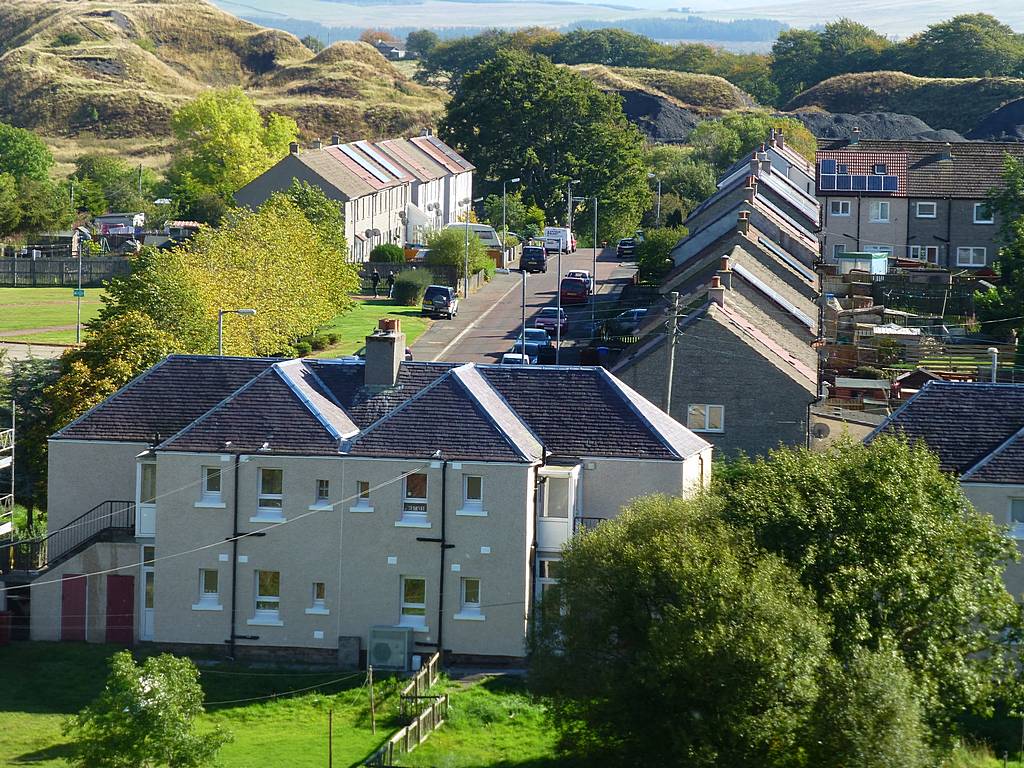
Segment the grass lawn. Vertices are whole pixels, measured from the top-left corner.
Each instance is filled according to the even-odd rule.
[[[77,304],[70,288],[0,288],[0,339],[8,338],[12,340],[30,342],[75,343],[75,329],[61,331],[47,331],[26,335],[7,335],[12,331],[59,326],[73,326],[76,322]],[[101,308],[102,288],[86,289],[86,295],[82,302],[82,318],[84,322],[96,316]]]
[[[357,764],[374,751],[398,725],[396,687],[387,679],[377,684],[377,735],[371,734],[367,688],[363,687],[364,673],[257,670],[238,665],[220,664],[201,668],[201,680],[208,702],[266,697],[316,685],[321,689],[283,698],[210,706],[200,725],[219,725],[232,732],[234,740],[219,752],[219,764],[225,768],[255,768],[265,766],[288,766],[292,768],[319,768],[327,764],[328,709],[334,708],[334,761],[339,767]],[[61,734],[62,721],[97,696],[107,675],[107,660],[118,648],[76,644],[18,643],[0,649],[0,669],[4,669],[0,695],[0,765],[4,768],[28,764],[51,767],[66,766],[67,742]]]
[[[352,354],[365,345],[365,339],[377,326],[377,321],[384,317],[396,317],[400,319],[402,330],[406,335],[409,347],[429,327],[429,319],[420,316],[419,306],[409,307],[396,305],[393,301],[383,298],[359,300],[351,311],[337,316],[330,325],[320,330],[321,334],[336,333],[339,337],[338,343],[327,349],[316,353],[316,357],[338,357]]]

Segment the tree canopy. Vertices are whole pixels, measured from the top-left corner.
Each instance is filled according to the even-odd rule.
[[[426,259],[428,265],[433,265],[453,267],[456,271],[458,279],[462,280],[465,276],[466,253],[468,244],[468,258],[470,275],[482,271],[489,275],[493,273],[495,263],[488,255],[483,241],[474,233],[470,231],[467,239],[465,230],[455,227],[435,231],[429,234],[427,240],[428,251]]]
[[[32,131],[0,122],[0,173],[10,174],[17,180],[30,179],[40,182],[47,181],[53,162],[52,154],[44,142]]]
[[[1007,155],[1002,175],[1003,184],[993,192],[990,202],[999,216],[1001,245],[995,267],[1001,278],[999,284],[975,295],[975,300],[979,319],[985,323],[986,332],[993,335],[1008,336],[1015,332],[1019,336],[1024,327],[1024,323],[1021,319],[1024,314],[1024,162]]]

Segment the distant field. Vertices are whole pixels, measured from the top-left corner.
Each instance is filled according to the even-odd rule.
[[[0,340],[47,343],[70,344],[75,342],[76,302],[71,288],[0,288]],[[82,301],[82,319],[83,323],[97,315],[102,306],[103,289],[86,289],[86,297]],[[25,334],[20,332],[47,329]]]

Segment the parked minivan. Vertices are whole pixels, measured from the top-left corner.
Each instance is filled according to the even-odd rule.
[[[561,250],[566,253],[572,253],[576,251],[576,238],[569,228],[565,227],[545,227],[544,232],[544,237],[545,249],[552,253]]]
[[[455,289],[447,286],[431,285],[426,288],[423,299],[421,314],[433,317],[441,317],[454,318],[458,312],[458,300]]]
[[[523,246],[520,262],[520,268],[524,271],[534,273],[539,272],[546,273],[547,269],[547,262],[545,248],[538,246]]]

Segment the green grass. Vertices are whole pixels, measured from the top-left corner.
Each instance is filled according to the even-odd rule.
[[[69,344],[75,342],[75,330],[47,331],[26,335],[9,335],[9,332],[60,326],[75,326],[77,311],[77,303],[70,288],[0,288],[0,339],[28,342],[44,342]],[[86,295],[82,302],[82,323],[96,316],[103,305],[100,298],[103,293],[102,289],[86,289]]]
[[[570,765],[555,755],[556,732],[548,719],[544,706],[530,695],[523,681],[510,677],[498,677],[486,679],[467,688],[450,684],[447,688],[450,698],[450,713],[446,723],[423,744],[398,761],[398,765],[424,768],[466,768],[476,766],[545,768]]]
[[[359,301],[351,311],[337,316],[328,327],[321,329],[320,334],[336,333],[339,337],[338,343],[330,348],[316,353],[316,357],[338,357],[352,354],[365,344],[365,339],[377,326],[377,320],[386,317],[399,318],[409,346],[429,327],[429,320],[420,316],[420,307],[397,306],[390,299],[367,299]]]
[[[371,734],[367,691],[362,673],[289,671],[222,664],[201,668],[201,680],[208,702],[264,697],[310,686],[322,686],[320,691],[261,701],[210,706],[199,727],[219,725],[232,732],[235,740],[223,748],[218,759],[222,768],[248,768],[258,766],[288,766],[292,768],[317,768],[327,764],[328,709],[334,708],[334,762],[341,767],[356,764],[372,753],[398,725],[395,686],[386,680],[375,686],[378,698],[378,725],[376,735]],[[66,766],[67,741],[60,732],[63,721],[95,697],[102,688],[107,672],[107,660],[118,648],[75,644],[18,643],[0,649],[0,669],[4,669],[0,697],[0,768],[29,764],[54,768]],[[325,684],[343,677],[341,683]]]

